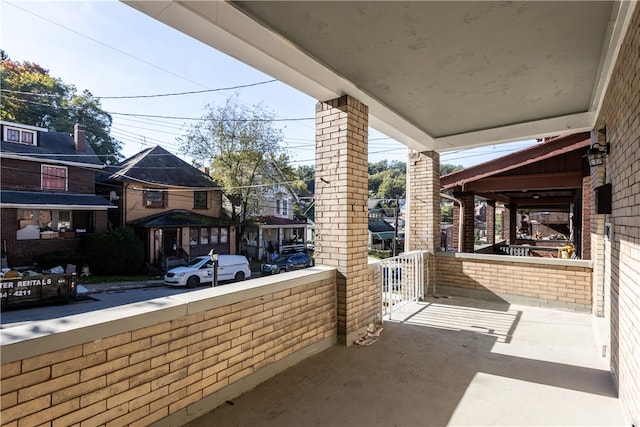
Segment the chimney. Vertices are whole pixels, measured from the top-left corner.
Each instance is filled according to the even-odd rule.
[[[83,152],[85,151],[86,142],[85,139],[85,126],[76,124],[74,126],[74,143],[76,151]]]

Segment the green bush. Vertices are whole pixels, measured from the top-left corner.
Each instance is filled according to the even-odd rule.
[[[97,275],[131,275],[139,273],[143,265],[144,259],[144,245],[131,229],[127,228],[118,228],[113,230],[88,235],[85,241],[85,251],[90,269],[92,274]]]
[[[50,269],[54,267],[59,266],[66,269],[67,264],[72,264],[76,266],[76,270],[79,272],[84,264],[87,262],[86,258],[83,253],[64,251],[62,252],[54,252],[42,254],[38,257],[38,266],[43,269]]]
[[[377,250],[369,249],[368,254],[373,257],[381,259],[383,259],[392,257],[392,251],[390,250]]]

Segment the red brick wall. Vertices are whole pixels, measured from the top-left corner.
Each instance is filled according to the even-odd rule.
[[[36,191],[41,191],[41,164],[37,162],[26,161],[13,159],[3,159],[2,163],[0,179],[3,190]],[[68,192],[73,193],[94,194],[95,186],[95,171],[68,166]]]

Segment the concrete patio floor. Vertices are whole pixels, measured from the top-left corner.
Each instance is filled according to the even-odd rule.
[[[430,298],[423,302],[410,304],[394,314],[392,320],[385,321],[380,338],[370,346],[336,346],[310,358],[189,424],[190,427],[217,426],[584,426],[631,425],[624,419],[610,376],[607,364],[595,342],[591,315],[454,297],[449,299]]]

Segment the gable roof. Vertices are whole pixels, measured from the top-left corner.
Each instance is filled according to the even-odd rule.
[[[115,167],[109,168],[110,174],[101,180],[108,181],[127,182],[132,181],[173,186],[203,188],[220,188],[217,184],[207,175],[161,147],[157,146],[145,150],[125,160]]]
[[[582,132],[580,133],[566,135],[550,138],[541,143],[505,156],[445,175],[440,178],[441,189],[449,189],[492,176],[502,174],[529,165],[563,155],[575,151],[583,150],[586,155],[586,148],[590,146],[590,132]]]
[[[85,143],[85,151],[80,152],[76,150],[73,135],[63,132],[48,131],[45,129],[5,122],[2,122],[3,125],[8,125],[35,130],[38,129],[38,145],[33,145],[3,141],[0,137],[0,151],[3,157],[18,158],[22,160],[28,160],[42,162],[86,166],[96,168],[104,168],[102,163],[89,143]]]

